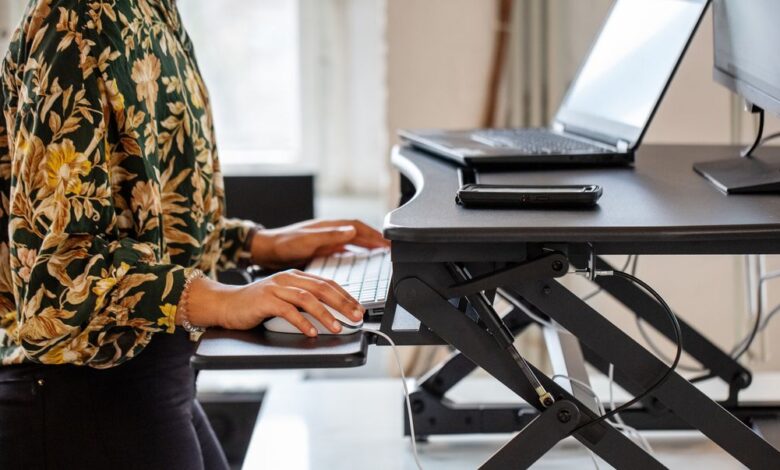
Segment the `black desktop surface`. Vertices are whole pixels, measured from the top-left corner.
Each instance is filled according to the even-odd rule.
[[[693,162],[721,159],[738,152],[737,148],[726,146],[662,146],[646,145],[639,151],[634,168],[571,168],[514,170],[498,173],[480,173],[478,181],[486,183],[527,184],[595,184],[603,187],[604,194],[596,208],[589,210],[527,210],[505,209],[482,210],[466,209],[455,203],[455,193],[459,186],[457,165],[407,146],[394,149],[393,163],[415,188],[416,193],[411,200],[388,215],[385,222],[384,236],[396,242],[452,244],[467,243],[483,243],[487,252],[494,244],[533,242],[588,242],[599,246],[599,253],[676,253],[675,244],[698,245],[687,246],[684,252],[740,253],[758,249],[766,253],[780,252],[780,195],[725,195],[692,170]],[[780,161],[780,149],[761,149],[760,157]],[[631,243],[632,251],[625,251],[622,245]],[[743,247],[730,242],[743,241]]]

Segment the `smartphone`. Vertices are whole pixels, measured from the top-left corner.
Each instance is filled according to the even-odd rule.
[[[594,207],[603,193],[602,187],[596,185],[502,185],[466,183],[457,191],[456,202],[467,208],[560,208]]]

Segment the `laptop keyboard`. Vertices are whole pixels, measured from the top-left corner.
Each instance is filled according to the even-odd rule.
[[[337,282],[366,308],[379,307],[383,306],[387,296],[392,270],[392,266],[389,249],[381,248],[358,252],[348,251],[314,259],[304,271],[324,278],[331,279]]]
[[[589,154],[610,152],[608,148],[603,147],[563,136],[544,129],[486,129],[473,132],[471,136],[472,140],[494,147],[512,149],[530,155],[542,154]]]

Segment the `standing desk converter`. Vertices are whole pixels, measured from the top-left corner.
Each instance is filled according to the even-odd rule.
[[[392,241],[393,280],[382,322],[368,326],[380,329],[402,345],[450,344],[457,352],[422,379],[412,395],[412,413],[418,435],[521,431],[482,466],[487,469],[525,468],[560,440],[571,434],[615,468],[664,468],[660,462],[607,423],[587,424],[597,416],[593,398],[581,389],[558,384],[532,366],[533,372],[557,402],[546,409],[508,352],[500,347],[479,319],[490,313],[492,296],[499,286],[523,303],[502,318],[504,323],[515,335],[537,322],[524,312],[534,311],[536,317],[557,322],[573,335],[544,331],[554,372],[583,378],[585,361],[605,374],[613,363],[615,382],[634,396],[643,393],[668,367],[557,281],[572,269],[593,263],[605,270],[610,266],[597,255],[620,254],[780,254],[780,196],[725,196],[692,171],[693,162],[737,156],[738,149],[730,147],[643,146],[634,168],[610,168],[537,170],[479,175],[483,182],[524,184],[600,184],[606,193],[595,210],[467,210],[456,205],[453,198],[459,185],[457,166],[410,148],[395,148],[392,161],[401,174],[401,206],[387,216],[383,234]],[[630,425],[639,429],[697,429],[750,469],[780,468],[780,453],[761,436],[760,423],[780,421],[780,404],[764,403],[743,405],[738,393],[750,385],[752,373],[680,319],[684,351],[729,385],[729,398],[717,404],[676,373],[638,406],[619,414]],[[350,336],[309,338],[267,332],[261,327],[244,333],[211,329],[203,337],[192,362],[199,369],[352,367],[364,364],[369,343],[386,344],[374,335],[360,332]],[[523,406],[455,406],[443,395],[478,366],[529,403]],[[594,282],[667,338],[674,335],[660,306],[647,293],[619,277],[597,277]],[[462,276],[464,267],[472,278]],[[780,150],[770,157],[780,159]]]
[[[570,434],[616,468],[663,468],[662,463],[603,421],[585,426],[597,416],[591,399],[575,388],[566,389],[531,366],[544,387],[557,399],[553,406],[545,408],[509,353],[501,348],[479,320],[493,307],[486,301],[499,287],[510,293],[528,310],[567,329],[577,340],[558,337],[560,357],[550,357],[554,366],[573,376],[578,356],[605,373],[613,363],[616,383],[634,395],[642,393],[664,373],[668,366],[557,281],[573,269],[593,263],[604,269],[610,266],[597,255],[780,254],[780,196],[725,196],[691,170],[694,162],[739,155],[736,147],[646,146],[639,152],[635,168],[543,169],[480,174],[480,182],[520,184],[599,184],[605,193],[594,210],[475,210],[458,207],[453,200],[459,184],[457,166],[407,146],[394,149],[392,161],[401,174],[401,206],[386,216],[384,235],[392,241],[393,287],[381,328],[401,344],[449,344],[459,352],[423,379],[413,397],[414,421],[420,435],[444,433],[521,431],[482,468],[515,468],[529,466],[559,440]],[[683,349],[729,385],[729,399],[717,404],[675,372],[638,407],[620,414],[628,423],[642,429],[697,429],[749,468],[780,468],[780,453],[752,426],[763,419],[778,420],[778,407],[768,404],[740,407],[738,393],[750,384],[751,373],[681,319]],[[477,366],[482,368],[540,412],[527,414],[521,409],[449,408],[444,393]],[[665,336],[673,339],[673,330],[663,310],[651,296],[621,277],[597,277],[594,282]],[[516,307],[503,321],[515,334],[535,322]],[[408,326],[408,313],[421,322],[418,328]],[[780,158],[777,150],[769,158]]]

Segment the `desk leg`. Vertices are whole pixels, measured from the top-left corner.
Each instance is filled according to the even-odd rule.
[[[511,287],[514,292],[563,326],[573,334],[589,349],[605,360],[611,362],[626,380],[636,387],[646,388],[665,372],[667,366],[601,315],[556,281],[549,280],[523,283]],[[742,463],[752,469],[765,468],[778,468],[780,464],[780,452],[758,436],[747,426],[675,372],[653,394],[659,401],[680,418],[703,433]]]
[[[535,391],[519,371],[513,358],[497,344],[487,332],[453,306],[433,289],[417,277],[400,278],[394,289],[399,303],[443,339],[460,351],[474,363],[482,368],[539,410],[543,410]],[[621,433],[607,424],[599,423],[575,433],[574,437],[615,468],[653,469],[664,468],[662,464]],[[579,424],[595,419],[596,415],[552,380],[534,369],[535,373],[546,389],[557,398],[574,402],[580,413]],[[420,276],[426,273],[416,271]]]

